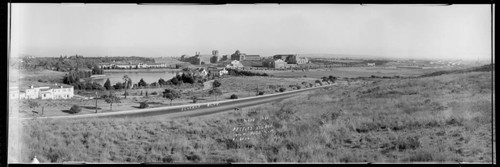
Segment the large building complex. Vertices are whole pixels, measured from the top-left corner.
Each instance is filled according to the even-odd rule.
[[[181,57],[181,61],[188,62],[195,65],[210,64],[219,62],[219,61],[223,58],[219,56],[219,54],[218,50],[214,50],[213,49],[212,54],[200,54],[200,52],[196,52],[195,55],[195,56],[190,57],[186,55],[182,55]]]
[[[287,63],[281,59],[268,59],[264,61],[263,64],[264,67],[275,68],[285,68],[287,67]]]
[[[274,55],[273,58],[276,59],[280,59],[284,61],[289,64],[305,64],[309,63],[309,60],[305,57],[301,57],[297,55],[293,54],[286,54],[282,55]]]
[[[258,55],[247,55],[244,53],[242,53],[238,50],[236,50],[231,56],[231,60],[246,61],[252,61],[261,60],[260,56]]]

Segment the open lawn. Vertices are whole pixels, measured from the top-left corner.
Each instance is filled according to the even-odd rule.
[[[494,157],[492,135],[492,86],[491,74],[487,72],[473,72],[464,74],[454,74],[412,79],[373,79],[369,82],[330,89],[324,89],[284,101],[252,108],[200,117],[172,120],[160,120],[152,118],[130,119],[30,120],[23,122],[24,129],[21,134],[23,141],[18,159],[27,163],[35,156],[42,162],[86,161],[91,162],[268,162],[455,162],[480,162],[491,163]],[[233,141],[235,127],[243,125],[249,126],[262,125],[270,125],[273,130],[263,135],[256,135],[247,140]],[[241,122],[249,117],[257,120],[252,122]]]
[[[389,77],[398,76],[418,76],[427,73],[429,73],[445,69],[409,69],[390,67],[340,67],[336,68],[311,69],[309,71],[295,70],[280,71],[276,70],[277,71],[271,70],[249,70],[255,72],[266,73],[275,77],[305,77],[303,76],[314,78],[320,78],[324,76],[328,76],[331,75],[337,77],[369,77],[373,75],[380,76],[385,76]]]

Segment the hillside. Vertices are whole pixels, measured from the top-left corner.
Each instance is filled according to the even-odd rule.
[[[42,162],[84,161],[91,162],[204,162],[208,163],[221,162],[423,162],[492,162],[492,111],[491,88],[493,83],[490,72],[470,72],[461,74],[447,74],[429,77],[406,79],[372,79],[334,89],[325,89],[280,102],[252,108],[201,117],[172,120],[166,120],[151,118],[127,120],[123,119],[53,120],[30,120],[25,122],[23,160],[27,162],[35,156]],[[236,127],[268,125],[272,130],[242,141],[232,141]],[[250,118],[256,121],[241,121]]]
[[[421,77],[427,77],[438,76],[448,74],[456,74],[474,72],[489,72],[493,69],[495,68],[493,63],[488,65],[486,65],[475,67],[473,67],[465,69],[454,70],[442,71],[433,72],[428,74],[421,75]]]

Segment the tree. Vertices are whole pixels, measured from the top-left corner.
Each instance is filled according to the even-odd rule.
[[[166,81],[164,79],[160,78],[158,81],[158,84],[161,86],[166,85]]]
[[[230,97],[230,99],[238,99],[238,96],[234,94],[233,93]]]
[[[319,83],[321,86],[322,84],[320,80],[316,80],[315,83]]]
[[[286,88],[280,88],[279,91],[281,92],[285,92],[286,90]]]
[[[172,105],[172,101],[178,98],[180,98],[180,94],[177,90],[171,89],[165,89],[165,91],[163,93],[163,97],[169,99],[171,101],[170,104],[171,105]]]
[[[104,86],[106,89],[106,90],[110,90],[111,88],[111,84],[109,78],[108,78],[105,83]]]
[[[139,108],[148,108],[149,106],[150,105],[146,102],[141,102]]]
[[[191,98],[193,101],[193,103],[196,103],[198,98],[196,97],[198,96],[192,96]]]
[[[119,89],[117,90],[122,89],[124,88],[124,85],[122,83],[118,82],[113,86],[114,88],[115,89]]]
[[[214,95],[215,95],[216,99],[217,102],[217,96],[221,95],[222,93],[220,89],[216,87],[215,87],[209,91],[209,94]]]
[[[109,105],[110,103],[110,109],[112,112],[112,107],[113,103],[121,103],[120,99],[119,98],[115,96],[110,93],[110,96],[106,97],[105,100]]]
[[[213,85],[214,88],[220,87],[221,85],[221,84],[218,80],[214,80]]]
[[[325,77],[325,76],[321,78],[322,80],[322,82],[324,82],[328,81],[328,77]]]
[[[72,114],[73,114],[81,112],[82,109],[81,108],[79,105],[74,105],[70,108],[69,112]]]
[[[178,77],[175,77],[171,79],[172,84],[177,85],[179,84],[179,82],[177,78]]]
[[[92,69],[92,74],[94,75],[98,75],[103,73],[103,71],[98,65],[94,65]]]
[[[140,82],[139,80],[138,86],[142,87],[146,87],[148,84],[141,78]]]
[[[330,75],[328,78],[333,84],[337,78]]]
[[[129,83],[130,79],[128,76],[129,75],[124,75],[122,79],[123,81],[124,79],[124,85],[125,89],[127,89],[131,86],[128,86],[132,83],[130,81]]]
[[[133,82],[131,78],[128,78],[128,81],[126,85],[127,89],[128,89],[132,88],[133,84]]]

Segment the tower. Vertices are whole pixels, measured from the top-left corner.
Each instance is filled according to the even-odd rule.
[[[218,56],[216,57],[220,56],[217,54],[219,54],[218,50],[213,50],[212,53],[213,56]]]

